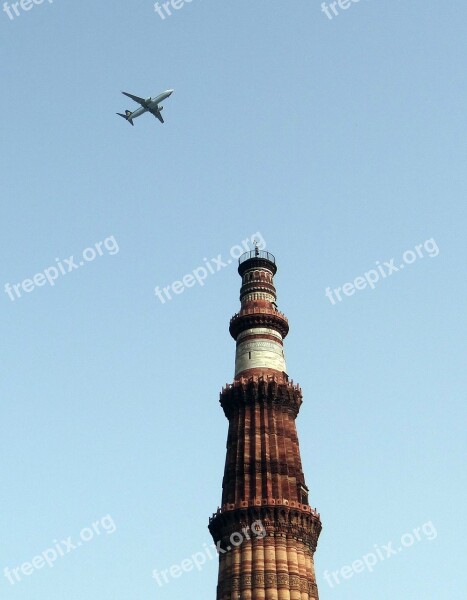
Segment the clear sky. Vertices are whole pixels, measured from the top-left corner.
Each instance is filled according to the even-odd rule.
[[[2,99],[1,130],[1,240],[0,599],[10,600],[127,600],[215,598],[217,565],[214,559],[159,586],[151,574],[178,565],[211,542],[206,523],[220,502],[227,426],[217,394],[233,377],[235,345],[228,332],[228,320],[237,311],[240,280],[229,249],[256,236],[277,257],[278,306],[289,318],[291,331],[285,345],[289,376],[302,385],[304,402],[297,424],[311,504],[320,511],[323,527],[315,559],[321,600],[457,599],[465,592],[465,479],[466,115],[467,80],[465,66],[467,8],[464,1],[362,0],[327,16],[317,0],[289,2],[193,0],[161,19],[150,0],[101,2],[57,0],[34,5],[22,0],[26,9],[0,13]],[[114,114],[137,106],[121,90],[146,98],[172,87],[176,92],[164,104],[164,126],[149,114],[136,119],[134,129]],[[374,567],[343,569],[371,552],[378,558]],[[188,288],[176,284],[163,303],[154,292],[185,278]],[[338,570],[339,583],[324,576]]]

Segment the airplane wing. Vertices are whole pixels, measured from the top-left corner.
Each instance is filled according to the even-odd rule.
[[[164,123],[164,120],[160,112],[161,111],[157,111],[151,110],[150,112],[162,123]]]
[[[147,108],[147,103],[145,99],[141,98],[131,94],[124,92],[121,93],[138,103],[145,108]]]

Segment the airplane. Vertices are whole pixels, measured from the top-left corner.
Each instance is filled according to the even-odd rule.
[[[125,95],[141,105],[141,108],[139,108],[134,111],[126,110],[125,114],[117,113],[116,114],[124,118],[134,127],[133,119],[138,117],[147,112],[149,112],[155,116],[162,123],[164,123],[161,113],[163,106],[159,106],[159,103],[171,96],[174,91],[175,90],[171,89],[163,92],[154,98],[144,99],[125,92],[121,93]]]

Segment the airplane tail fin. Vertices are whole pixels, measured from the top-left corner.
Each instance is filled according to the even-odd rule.
[[[130,123],[133,127],[134,125],[132,118],[131,119],[132,112],[126,109],[125,114],[119,113],[115,113],[130,122]]]

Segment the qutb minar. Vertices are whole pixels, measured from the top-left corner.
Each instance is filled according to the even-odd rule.
[[[319,600],[313,558],[321,528],[320,515],[311,507],[302,467],[295,421],[302,403],[301,388],[292,382],[287,375],[283,343],[289,329],[287,317],[277,310],[274,276],[277,269],[274,255],[257,249],[240,256],[238,271],[242,279],[240,295],[241,309],[230,321],[230,333],[236,342],[235,374],[233,383],[226,386],[220,394],[220,403],[229,422],[225,468],[222,486],[222,504],[209,522],[209,529],[215,542],[223,551],[219,553],[219,570],[216,600]],[[246,536],[240,545],[232,546],[231,535],[254,527],[259,520],[262,524],[265,536]]]

